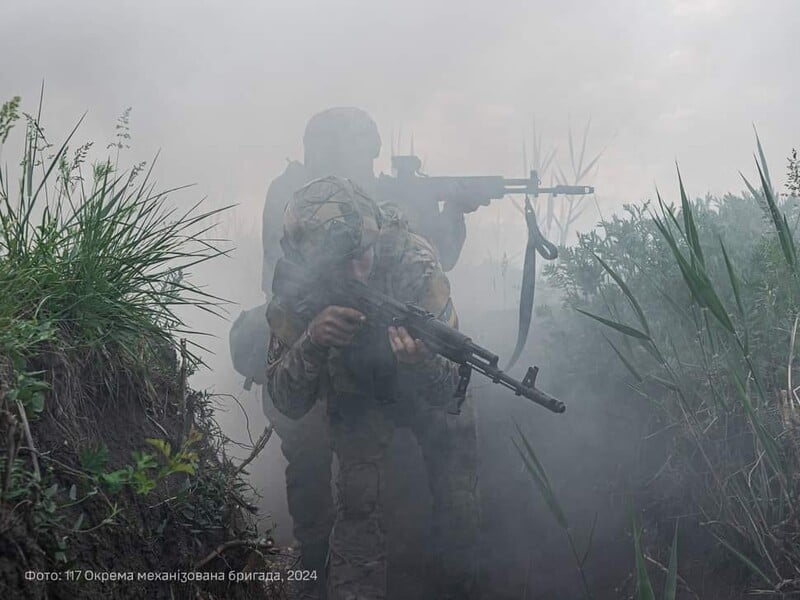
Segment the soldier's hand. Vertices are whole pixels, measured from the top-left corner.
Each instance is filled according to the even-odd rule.
[[[399,362],[407,364],[418,364],[423,361],[428,360],[433,356],[423,341],[413,338],[403,326],[397,327],[390,326],[388,329],[389,339],[392,350]]]
[[[480,190],[476,190],[459,182],[453,182],[447,194],[447,200],[444,206],[449,210],[460,213],[472,213],[482,206],[487,206],[490,202],[490,198]]]
[[[309,335],[314,343],[326,347],[341,347],[349,345],[353,340],[355,335],[366,321],[366,317],[360,312],[354,309],[340,306],[328,306],[319,313],[310,323],[308,329]]]

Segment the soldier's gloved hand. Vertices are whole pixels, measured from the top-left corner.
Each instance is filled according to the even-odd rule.
[[[353,340],[355,335],[366,321],[366,317],[360,312],[354,309],[340,306],[328,306],[319,313],[311,322],[308,327],[308,333],[313,343],[326,347],[341,347],[349,345]]]
[[[389,339],[392,350],[399,362],[407,364],[415,365],[433,358],[433,355],[422,340],[412,338],[404,327],[396,327],[390,326],[388,329]]]
[[[465,186],[459,182],[454,182],[446,194],[447,200],[444,206],[445,210],[461,213],[472,213],[482,206],[488,206],[490,202],[490,198],[479,190]]]

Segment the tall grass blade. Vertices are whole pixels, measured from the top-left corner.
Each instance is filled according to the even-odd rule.
[[[582,172],[583,163],[584,163],[585,154],[588,138],[589,131],[592,120],[591,115],[587,120],[586,125],[584,129],[581,149],[578,161],[578,173]]]
[[[611,328],[625,335],[649,342],[652,339],[647,334],[629,326],[616,322],[594,314],[579,308],[575,308],[576,311],[598,321]]]
[[[742,321],[743,343],[743,351],[745,355],[749,355],[749,329],[746,320],[746,315],[743,304],[739,279],[736,274],[725,246],[721,238],[719,238],[719,243],[726,267],[726,269],[734,296],[738,311]]]
[[[575,156],[573,142],[573,135],[572,133],[571,122],[568,126],[568,143],[571,166],[574,175],[578,173],[578,169],[576,167]]]
[[[723,305],[710,280],[700,264],[691,264],[684,256],[678,247],[677,241],[668,226],[657,216],[653,221],[667,243],[678,265],[684,280],[697,303],[702,307],[708,308],[723,327],[731,333],[735,333],[735,328],[726,309]],[[663,205],[662,209],[667,210]]]
[[[713,537],[726,548],[736,557],[754,574],[760,577],[767,584],[772,587],[773,583],[761,569],[751,560],[738,550],[735,547],[722,537],[713,532],[712,533]]]
[[[648,324],[643,311],[639,303],[629,288],[621,277],[597,254],[593,252],[593,255],[596,259],[617,284],[623,292],[626,298],[634,310],[645,333],[649,336],[650,332]]]
[[[526,436],[519,427],[519,425],[515,423],[518,432],[521,440],[524,446],[524,450],[512,437],[512,441],[520,454],[526,467],[533,478],[551,512],[561,527],[565,529],[569,527],[567,519],[563,510],[555,495],[547,476],[532,447]]]
[[[686,238],[692,251],[692,257],[697,259],[701,266],[705,267],[705,263],[698,233],[695,222],[692,208],[685,190],[681,174],[679,168],[676,163],[681,200],[682,213]]]
[[[62,144],[58,151],[51,161],[36,190],[31,199],[31,202],[35,202],[39,194],[47,182],[54,168],[58,165],[59,161],[64,154],[71,139],[77,131],[85,116],[85,113],[78,121],[70,133]]]
[[[589,556],[590,552],[592,548],[594,535],[599,516],[599,512],[595,512],[591,528],[589,534],[585,549],[580,561],[580,567],[584,566]]]
[[[633,532],[634,538],[636,573],[636,596],[637,600],[655,600],[655,595],[646,568],[644,555],[641,549],[640,537],[641,533],[640,529],[635,522]]]
[[[762,171],[762,167],[757,163],[758,170],[761,181],[765,199],[771,216],[779,238],[784,257],[788,265],[794,270],[797,265],[797,259],[796,250],[792,234],[785,217],[778,208],[776,199],[774,195],[766,174]]]
[[[744,410],[760,444],[764,450],[773,470],[779,475],[784,475],[784,466],[781,459],[779,450],[774,439],[767,431],[759,416],[756,412],[751,402],[747,391],[737,372],[732,372],[734,382],[740,398]],[[782,476],[781,479],[782,487],[784,487],[785,483]]]
[[[670,552],[670,556],[664,590],[664,600],[675,600],[677,589],[677,567],[678,537],[678,522],[676,521],[674,534]]]
[[[764,188],[765,192],[768,190],[774,196],[771,180],[768,168],[768,164],[763,149],[755,124],[753,124],[753,127],[756,138],[758,155],[759,155],[760,163],[763,169],[764,177],[763,179],[767,182]]]
[[[603,336],[607,343],[609,344],[628,370],[634,377],[637,381],[641,383],[644,379],[638,371],[633,365],[622,353],[616,346],[608,337],[603,334]]]
[[[523,446],[519,445],[513,437],[512,442],[517,450],[556,521],[564,531],[568,541],[571,552],[579,572],[584,593],[587,599],[591,600],[592,596],[584,569],[584,564],[588,556],[594,529],[593,525],[589,541],[582,557],[578,555],[577,548],[570,529],[568,521],[542,465],[537,456],[532,446],[518,424],[514,422],[516,428],[522,442]]]

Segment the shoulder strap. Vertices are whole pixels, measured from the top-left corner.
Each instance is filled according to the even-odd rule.
[[[535,211],[533,209],[529,198],[526,194],[525,201],[525,214],[528,236],[524,260],[522,285],[520,293],[519,316],[516,346],[509,362],[503,369],[508,371],[517,361],[525,345],[531,324],[534,300],[536,269],[536,253],[540,254],[545,260],[554,260],[558,255],[558,248],[545,238],[538,227]]]

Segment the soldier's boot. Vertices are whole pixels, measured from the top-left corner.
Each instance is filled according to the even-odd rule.
[[[461,551],[439,554],[431,561],[428,567],[428,578],[432,583],[436,600],[476,600],[480,597],[478,589],[478,579],[476,565],[471,548]]]
[[[320,542],[303,544],[301,548],[301,562],[302,571],[309,571],[309,578],[304,582],[303,589],[303,600],[326,600],[326,590],[325,573],[328,550],[328,545],[327,540]]]

